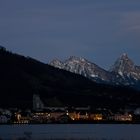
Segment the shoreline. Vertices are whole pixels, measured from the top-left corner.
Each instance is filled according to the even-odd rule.
[[[59,122],[55,122],[47,123],[48,122],[44,123],[35,123],[37,122],[33,123],[17,123],[19,122],[15,123],[0,123],[0,126],[5,125],[45,125],[43,124],[47,125],[51,125],[52,123],[52,125],[59,124],[57,125],[62,124],[133,124],[131,125],[135,124],[133,125],[138,124],[140,124],[140,121],[132,121],[134,122],[125,121],[119,122],[121,121],[103,121],[99,122],[91,121],[76,121],[74,122],[67,122],[63,123]]]

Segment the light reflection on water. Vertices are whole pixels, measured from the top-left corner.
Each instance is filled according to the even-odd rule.
[[[140,140],[140,125],[116,124],[46,124],[42,125],[0,125],[0,140],[2,139],[3,140]]]

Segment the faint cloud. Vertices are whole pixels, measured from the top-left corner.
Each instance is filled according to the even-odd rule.
[[[140,33],[140,11],[134,11],[132,12],[127,12],[122,14],[121,18],[120,23],[122,27],[125,32]]]

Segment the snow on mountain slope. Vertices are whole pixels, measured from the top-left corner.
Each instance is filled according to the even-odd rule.
[[[140,80],[140,66],[136,66],[132,60],[128,57],[126,53],[124,53],[116,60],[114,64],[109,71],[107,71],[95,64],[85,59],[86,58],[72,56],[68,59],[62,62],[62,61],[56,59],[52,61],[51,61],[50,65],[54,66],[54,67],[62,69],[78,74],[82,75],[92,80],[101,83],[99,82],[114,84],[119,85],[117,84],[129,85],[133,85],[138,81]]]
[[[118,73],[120,75],[125,78],[125,77],[128,78],[136,80],[140,80],[140,68],[134,64],[134,62],[126,55],[128,54],[123,54],[123,55],[119,57],[121,58],[118,58],[110,70],[112,72]]]

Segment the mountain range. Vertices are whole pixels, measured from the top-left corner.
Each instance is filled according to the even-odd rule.
[[[50,66],[51,65],[57,68],[62,69],[78,74],[82,75],[98,83],[103,83],[117,85],[126,85],[139,88],[140,78],[140,66],[136,66],[132,60],[130,59],[126,53],[124,53],[117,59],[109,71],[108,69],[108,71],[89,61],[84,58],[72,56],[68,59],[64,61],[63,62],[57,59],[54,60],[50,62]]]
[[[3,47],[0,47],[0,108],[14,107],[19,108],[32,108],[33,100],[33,95],[38,94],[45,105],[46,106],[89,106],[93,108],[108,108],[112,110],[123,108],[127,106],[132,106],[139,107],[140,105],[139,98],[140,100],[140,91],[134,89],[127,86],[117,85],[108,85],[103,83],[95,82],[81,75],[70,72],[62,69],[63,63],[60,63],[60,68],[56,68],[50,65],[41,62],[30,57],[26,57],[21,55],[10,52]],[[99,74],[102,72],[103,79],[107,79],[110,73],[102,69],[96,65],[91,63],[84,59],[79,58],[71,57],[69,61],[74,64],[80,61],[82,65],[74,65],[77,71],[77,67],[80,68],[79,71],[82,75],[84,71],[81,68],[85,63],[86,67],[92,68],[96,67],[96,73],[91,73],[93,78],[98,78]],[[88,69],[86,74],[88,74],[90,69]]]

